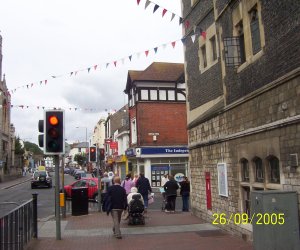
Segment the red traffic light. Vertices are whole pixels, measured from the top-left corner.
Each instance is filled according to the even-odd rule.
[[[91,153],[95,152],[95,148],[92,148],[91,146],[90,151],[91,152],[93,152]]]
[[[59,121],[58,117],[54,115],[53,115],[49,117],[49,123],[54,126],[57,125],[58,125]]]

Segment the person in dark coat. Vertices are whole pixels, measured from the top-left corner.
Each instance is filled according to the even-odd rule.
[[[184,212],[188,212],[189,210],[189,204],[190,188],[190,183],[187,177],[185,176],[184,175],[183,180],[180,184],[181,188],[180,190],[180,194],[182,197],[182,205],[183,203],[182,211]]]
[[[150,184],[149,179],[145,177],[143,173],[140,173],[140,177],[138,179],[136,183],[136,187],[138,188],[138,192],[143,196],[144,202],[145,212],[147,211],[148,203],[148,194],[152,192],[152,190]]]
[[[176,199],[177,195],[177,191],[179,187],[177,182],[175,181],[173,176],[171,175],[169,175],[169,181],[166,182],[164,186],[165,193],[167,200],[166,208],[165,212],[175,212]]]
[[[106,210],[108,214],[110,211],[113,219],[113,225],[114,223],[113,230],[114,236],[119,239],[121,239],[122,238],[120,229],[120,225],[121,217],[123,210],[126,210],[127,206],[127,197],[125,189],[120,185],[121,181],[119,176],[115,176],[114,179],[114,185],[108,187],[106,199]]]

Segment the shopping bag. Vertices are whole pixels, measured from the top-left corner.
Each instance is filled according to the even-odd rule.
[[[149,205],[153,203],[154,203],[154,193],[152,193],[148,195],[148,203]]]

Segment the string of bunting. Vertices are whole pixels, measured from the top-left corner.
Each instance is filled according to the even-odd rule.
[[[169,13],[171,14],[171,18],[170,21],[173,21],[175,16],[177,16],[179,20],[179,25],[183,24],[183,18],[180,16],[170,11],[154,2],[149,0],[146,0],[145,2],[144,9],[146,10],[150,4],[153,5],[153,14],[159,9],[163,10],[162,11],[162,18],[167,14],[165,13]],[[187,19],[184,23],[186,29],[188,29],[190,25],[190,23]],[[135,0],[137,1],[137,5],[140,5],[141,0]]]
[[[146,55],[144,56],[147,57],[152,50],[152,53],[157,54],[160,48],[166,49],[167,46],[170,45],[174,48],[175,48],[176,44],[181,41],[183,45],[185,45],[189,37],[193,43],[195,42],[197,35],[203,37],[203,39],[206,39],[206,32],[202,30],[199,26],[194,26],[193,29],[193,34],[189,35],[177,40],[163,44],[147,50],[134,53],[126,57],[110,62],[99,64],[94,65],[87,68],[81,69],[76,70],[66,74],[57,75],[53,75],[47,79],[20,86],[8,91],[6,94],[9,95],[14,93],[19,89],[29,89],[38,86],[43,86],[47,85],[50,79],[54,79],[67,76],[73,77],[78,75],[79,72],[85,72],[89,73],[92,71],[98,71],[102,69],[106,69],[110,66],[112,66],[117,67],[117,66],[120,62],[123,64],[127,61],[131,62],[134,58],[135,55],[138,60],[142,54]]]
[[[116,112],[116,109],[106,109],[88,108],[70,107],[50,107],[44,106],[38,105],[40,106],[28,105],[14,105],[9,103],[5,105],[3,105],[4,108],[8,108],[10,106],[11,108],[26,109],[32,108],[40,110],[45,110],[49,109],[62,110],[77,111],[94,112],[105,112],[112,113]]]

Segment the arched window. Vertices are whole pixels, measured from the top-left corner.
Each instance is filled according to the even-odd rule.
[[[270,183],[280,183],[280,173],[279,162],[278,158],[274,156],[271,156],[267,158],[269,167],[268,171],[269,173],[269,179]]]
[[[264,182],[264,171],[262,162],[261,158],[257,157],[256,156],[253,160],[254,165],[255,169],[255,181],[258,182],[262,182],[260,183]]]
[[[249,182],[249,163],[247,159],[243,158],[242,158],[240,162],[241,162],[241,169],[242,181],[245,182]]]

